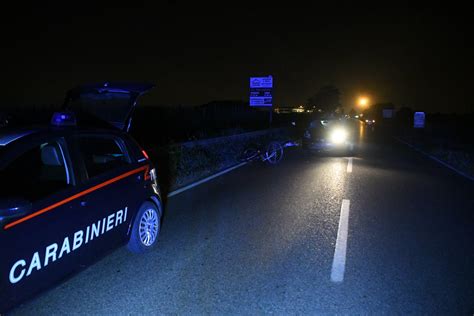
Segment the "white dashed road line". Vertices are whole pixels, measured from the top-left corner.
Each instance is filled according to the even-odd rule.
[[[347,173],[352,173],[353,158],[351,157],[349,158],[348,158]]]
[[[342,203],[338,230],[335,250],[332,267],[331,274],[331,282],[342,282],[344,278],[347,245],[348,229],[349,218],[350,200],[343,199]]]

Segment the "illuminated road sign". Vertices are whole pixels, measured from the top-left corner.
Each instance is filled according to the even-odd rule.
[[[423,112],[415,112],[414,115],[414,128],[424,128],[425,124],[425,113]]]
[[[273,78],[271,75],[266,77],[250,77],[250,106],[263,107],[272,107],[272,98]]]

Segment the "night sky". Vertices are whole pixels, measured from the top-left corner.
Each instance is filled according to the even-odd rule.
[[[353,7],[313,5],[291,1],[280,4],[256,2],[221,2],[217,5],[197,3],[192,5],[181,1],[143,3],[131,0],[126,7],[116,2],[105,4],[81,2],[72,6],[66,0],[59,5],[48,2],[38,2],[31,7],[19,2],[14,9],[2,10],[1,34],[3,44],[2,105],[60,104],[66,90],[81,83],[109,80],[136,81],[153,81],[158,87],[142,101],[149,105],[196,105],[215,100],[248,100],[248,76],[273,75],[275,83],[275,105],[290,106],[302,104],[323,85],[330,84],[340,88],[343,106],[350,108],[359,94],[366,94],[375,102],[392,102],[397,105],[433,112],[472,112],[474,108],[472,94],[474,69],[473,65],[474,51],[467,8],[393,7]]]

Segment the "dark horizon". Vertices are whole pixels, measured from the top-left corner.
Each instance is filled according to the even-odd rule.
[[[469,23],[461,8],[443,11],[425,7],[405,9],[400,7],[368,9],[360,7],[335,8],[315,5],[286,8],[275,4],[257,7],[253,5],[213,6],[209,4],[188,6],[177,1],[164,4],[134,4],[133,8],[99,5],[70,8],[66,5],[42,4],[20,10],[21,17],[11,21],[4,19],[2,29],[5,46],[2,107],[8,105],[61,104],[65,93],[71,87],[88,82],[113,81],[152,81],[158,86],[141,101],[145,105],[198,105],[217,100],[237,100],[248,101],[248,80],[249,76],[274,75],[274,106],[293,106],[302,104],[321,87],[328,84],[336,86],[342,93],[342,105],[349,111],[359,94],[368,95],[373,103],[392,102],[398,107],[407,106],[415,110],[449,113],[468,113],[473,111],[470,89],[473,48],[469,43],[472,33],[468,28]]]

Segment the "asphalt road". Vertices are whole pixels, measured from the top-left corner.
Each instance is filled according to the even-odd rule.
[[[140,315],[147,314],[387,314],[474,314],[474,183],[388,137],[380,135],[367,137],[357,157],[352,159],[352,172],[348,172],[349,158],[305,154],[299,149],[288,150],[280,166],[270,167],[260,164],[248,165],[169,199],[158,248],[147,255],[132,255],[122,247],[67,281],[12,310],[11,315],[94,314]]]

